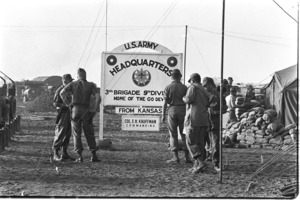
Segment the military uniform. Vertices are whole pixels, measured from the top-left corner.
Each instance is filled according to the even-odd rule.
[[[64,87],[62,84],[56,91],[54,97],[54,103],[52,103],[56,106],[57,112],[55,128],[55,133],[53,145],[53,149],[56,150],[60,150],[62,146],[63,150],[66,150],[69,144],[70,139],[71,135],[71,121],[70,110],[64,103],[62,99],[59,94]]]
[[[182,99],[185,95],[187,90],[187,87],[178,80],[175,80],[165,87],[164,94],[164,99],[167,104],[169,104],[167,123],[168,123],[168,127],[170,138],[170,150],[178,154],[179,147],[178,146],[178,127],[179,129],[179,133],[181,136],[183,142],[183,146],[182,149],[187,152],[186,157],[186,162],[191,162],[189,158],[188,151],[186,147],[185,133],[184,135],[183,133],[183,129],[184,119],[186,111],[186,106]],[[179,159],[177,155],[175,155],[175,159],[168,160],[167,162],[179,162]],[[179,75],[181,75],[179,71]]]
[[[220,139],[219,135],[220,121],[220,117],[219,113],[220,107],[220,94],[215,90],[214,92],[210,93],[210,98],[209,103],[210,113],[211,125],[210,130],[208,135],[209,137],[210,145],[209,147],[212,160],[214,166],[218,166],[219,164],[219,147]],[[225,113],[227,108],[226,103],[224,96],[222,98],[222,105],[223,103],[222,110],[222,114]]]
[[[64,99],[66,94],[72,94],[72,99],[71,106],[72,104],[71,116],[71,120],[72,132],[74,140],[74,150],[80,157],[76,160],[82,162],[82,158],[81,154],[83,150],[82,140],[81,139],[82,129],[83,129],[89,149],[93,155],[91,159],[93,161],[99,161],[95,154],[98,149],[96,143],[94,133],[94,129],[92,121],[92,114],[89,109],[91,95],[96,95],[96,84],[89,82],[84,78],[80,78],[77,80],[72,82],[65,87],[60,93],[63,99],[67,104],[66,100]],[[79,69],[77,73],[85,73],[84,69]]]
[[[200,75],[195,73],[191,75],[189,82],[191,82],[192,77],[194,81],[188,89],[186,95],[183,99],[186,104],[188,104],[188,108],[186,114],[184,124],[186,131],[186,140],[187,146],[192,157],[195,161],[194,167],[192,169],[192,173],[197,173],[201,171],[207,165],[203,162],[206,158],[205,141],[206,143],[207,130],[209,126],[209,115],[208,111],[209,101],[209,94],[200,83]]]

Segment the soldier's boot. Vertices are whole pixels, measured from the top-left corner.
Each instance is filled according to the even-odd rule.
[[[75,162],[83,162],[83,158],[81,153],[77,153],[78,156],[77,157],[75,160]]]
[[[190,157],[189,151],[185,151],[185,163],[193,163]]]
[[[68,160],[75,161],[75,158],[72,157],[68,154],[66,149],[63,149],[63,152],[61,158],[64,160]]]
[[[201,159],[199,155],[196,159],[197,159],[198,165],[192,172],[193,173],[198,173],[204,170],[207,166],[207,165],[202,158]]]
[[[91,163],[92,162],[101,162],[101,161],[97,156],[96,151],[92,151]]]
[[[196,169],[199,164],[197,158],[196,160],[195,158],[193,167],[188,170],[188,171],[192,172]]]
[[[180,161],[178,155],[178,151],[172,151],[172,155],[173,157],[169,160],[165,161],[168,163],[179,163]]]
[[[56,161],[60,162],[62,159],[60,157],[57,149],[54,149],[53,152],[53,160]]]

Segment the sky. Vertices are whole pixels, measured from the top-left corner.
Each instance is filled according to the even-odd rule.
[[[185,44],[185,26],[188,26],[186,61],[186,80],[191,73],[197,72],[203,77],[220,77],[221,59],[222,7],[224,0],[98,0],[0,0],[0,70],[16,81],[29,80],[39,76],[61,75],[68,73],[75,77],[78,66],[87,70],[87,79],[94,82],[100,87],[100,71],[102,63],[101,56],[102,52],[109,51],[122,44],[136,40],[148,40],[161,44],[175,53],[183,53]],[[297,20],[297,0],[275,0],[290,16],[280,9],[273,0],[226,0],[225,7],[224,67],[224,78],[233,77],[235,83],[239,82],[248,83],[268,83],[273,73],[284,68],[297,64],[297,23],[291,17]]]

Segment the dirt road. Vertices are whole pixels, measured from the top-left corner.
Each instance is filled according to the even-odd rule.
[[[0,196],[6,197],[30,196],[34,197],[49,196],[73,197],[77,196],[104,197],[218,197],[277,198],[281,197],[279,189],[285,184],[296,180],[295,166],[287,170],[283,170],[296,164],[296,155],[291,153],[280,159],[251,180],[245,180],[261,166],[261,156],[266,161],[276,155],[279,151],[271,150],[245,149],[224,149],[223,161],[227,163],[226,169],[223,173],[222,184],[218,183],[219,174],[215,173],[210,162],[208,170],[194,175],[187,171],[193,165],[184,163],[184,153],[180,152],[181,164],[166,164],[166,160],[170,158],[170,153],[167,149],[168,136],[166,131],[158,132],[124,132],[116,130],[106,131],[104,137],[112,140],[115,151],[101,150],[97,153],[103,162],[97,163],[89,162],[90,155],[84,138],[85,149],[83,153],[84,163],[63,162],[59,163],[50,163],[49,159],[53,137],[53,126],[55,118],[55,113],[22,113],[22,132],[16,134],[5,151],[0,154]],[[73,142],[70,143],[69,151],[74,157],[73,148]],[[250,181],[252,187],[247,191]]]

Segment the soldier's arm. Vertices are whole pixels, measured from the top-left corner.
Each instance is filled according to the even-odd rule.
[[[60,102],[59,101],[59,97],[61,89],[62,88],[58,88],[55,93],[53,101],[53,105],[56,107],[61,107],[64,105]]]
[[[186,96],[183,97],[183,101],[187,104],[189,104],[193,103],[195,96],[195,90],[194,86],[190,86],[187,91]]]
[[[162,117],[161,121],[164,122],[165,122],[165,115],[167,107],[168,101],[169,101],[168,98],[169,94],[168,96],[168,91],[167,86],[164,91],[163,99],[164,99],[162,107]]]
[[[97,109],[101,102],[100,90],[98,94],[97,90],[97,86],[94,82],[92,92],[92,94],[93,92],[96,98],[95,101],[95,106],[96,104],[95,108],[96,107],[95,109]],[[96,113],[96,110],[95,111]]]
[[[66,106],[70,106],[71,102],[72,103],[69,98],[66,97],[70,94],[68,93],[71,93],[71,85],[70,83],[62,89],[60,93],[60,95],[62,99]]]

